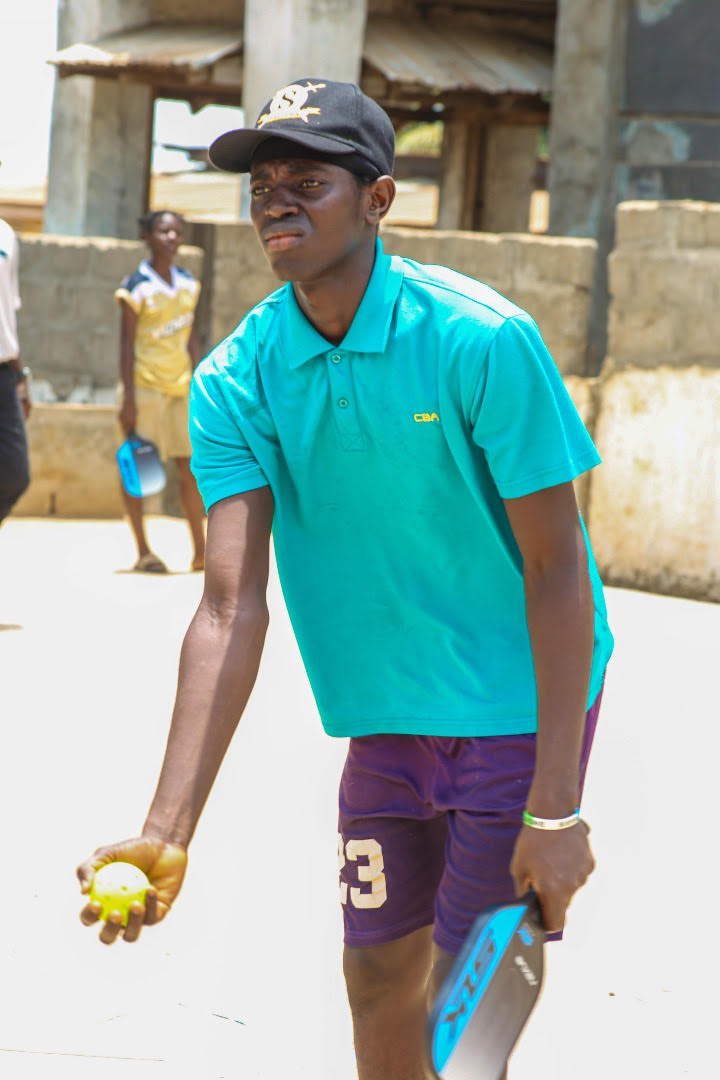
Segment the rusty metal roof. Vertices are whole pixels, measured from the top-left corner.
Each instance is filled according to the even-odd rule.
[[[544,45],[507,35],[489,34],[473,26],[450,22],[440,23],[381,16],[369,16],[362,58],[395,86],[408,89],[420,88],[426,91],[480,91],[494,96],[507,93],[534,95],[549,93],[552,81],[552,50]],[[147,25],[103,37],[89,43],[76,43],[55,53],[50,59],[61,75],[129,76],[149,80],[160,77],[189,82],[208,76],[214,64],[242,54],[242,27],[163,23]]]
[[[547,46],[513,37],[487,34],[476,27],[454,23],[427,22],[372,15],[368,20],[363,56],[367,62],[382,73],[390,83],[439,91],[480,91],[493,95],[509,93],[535,95],[550,93],[552,83],[553,53]]]
[[[200,74],[221,60],[241,54],[242,48],[242,31],[241,27],[211,26],[192,24],[153,24],[102,37],[90,43],[77,43],[56,52],[48,61],[58,67],[60,75],[79,74],[108,75],[133,74],[171,74],[182,78]]]

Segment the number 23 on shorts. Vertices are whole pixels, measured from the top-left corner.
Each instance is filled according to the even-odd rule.
[[[350,902],[356,909],[373,909],[381,907],[387,901],[387,891],[383,855],[381,845],[374,839],[349,839],[345,845],[341,834],[338,834],[338,860],[340,874],[347,862],[357,862],[357,878],[360,883],[370,883],[370,889],[359,887],[349,887],[347,882],[340,881],[340,897],[342,905]],[[368,862],[358,862],[362,859]]]

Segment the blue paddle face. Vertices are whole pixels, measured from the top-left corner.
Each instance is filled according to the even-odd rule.
[[[507,1060],[536,1001],[542,980],[544,937],[534,896],[512,904],[500,906],[479,916],[437,998],[428,1023],[428,1052],[435,1075],[447,1080],[497,1080],[503,1074]]]
[[[116,459],[125,491],[133,497],[140,498],[158,493],[164,489],[166,482],[165,471],[154,443],[133,434],[118,448]]]

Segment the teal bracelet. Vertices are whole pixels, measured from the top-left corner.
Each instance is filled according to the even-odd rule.
[[[526,810],[523,811],[523,824],[532,828],[551,831],[567,829],[577,824],[580,819],[580,808],[577,808],[572,814],[566,817],[556,819],[552,819],[537,817],[531,814]]]

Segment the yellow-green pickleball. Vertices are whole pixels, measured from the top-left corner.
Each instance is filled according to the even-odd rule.
[[[119,911],[122,915],[122,925],[126,927],[132,902],[139,901],[144,905],[149,882],[142,870],[127,862],[117,861],[101,867],[95,874],[90,889],[90,900],[102,904],[101,919],[106,920],[112,911]]]

